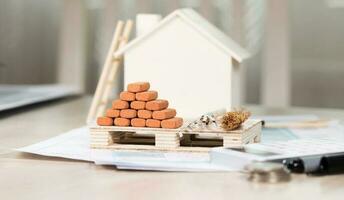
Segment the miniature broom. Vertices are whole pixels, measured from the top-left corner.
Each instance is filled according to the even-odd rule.
[[[221,123],[221,127],[226,130],[233,130],[239,127],[242,123],[248,119],[251,114],[250,112],[243,109],[239,110],[237,110],[230,112],[225,113],[222,118]]]

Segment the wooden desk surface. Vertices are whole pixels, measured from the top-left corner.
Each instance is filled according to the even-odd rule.
[[[343,199],[344,193],[343,187],[344,183],[344,175],[339,175],[319,177],[310,177],[303,175],[293,175],[292,182],[279,184],[259,184],[246,181],[245,176],[237,172],[223,173],[188,173],[125,171],[118,171],[111,167],[96,166],[92,163],[71,161],[66,159],[50,158],[15,152],[11,149],[35,143],[74,128],[84,125],[85,118],[91,98],[83,97],[56,101],[5,113],[0,115],[0,199],[64,199],[151,199],[275,199]],[[260,107],[250,106],[255,114],[317,114],[321,116],[344,119],[344,110],[339,110],[294,108],[290,109],[265,109]]]

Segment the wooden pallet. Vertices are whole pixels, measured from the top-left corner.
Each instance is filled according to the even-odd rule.
[[[177,129],[147,128],[126,127],[110,126],[90,126],[90,134],[91,138],[90,140],[91,148],[102,149],[131,150],[146,150],[169,151],[205,152],[209,151],[210,147],[221,146],[232,148],[242,148],[244,144],[260,142],[261,130],[261,120],[247,120],[239,129],[231,131],[226,131],[217,128],[213,129],[211,128],[188,131],[185,131],[184,127]]]

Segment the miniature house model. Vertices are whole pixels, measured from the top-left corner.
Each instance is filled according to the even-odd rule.
[[[170,100],[171,106],[177,109],[179,115],[185,118],[191,118],[198,117],[205,113],[223,108],[229,109],[240,104],[240,63],[249,56],[248,52],[237,44],[230,38],[192,9],[180,9],[175,11],[160,21],[148,31],[140,35],[125,46],[114,53],[114,57],[119,57],[124,56],[124,85],[133,82],[142,81],[146,81],[150,82],[154,89],[160,91],[159,98]]]

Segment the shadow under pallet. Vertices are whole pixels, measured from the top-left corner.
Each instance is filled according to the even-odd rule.
[[[248,120],[237,129],[231,131],[227,131],[217,128],[202,128],[191,130],[185,130],[185,124],[183,127],[176,129],[150,128],[125,127],[111,126],[90,126],[90,140],[91,148],[100,149],[129,150],[147,150],[185,152],[208,152],[211,147],[218,147],[241,148],[246,144],[260,142],[262,124],[260,120]]]

